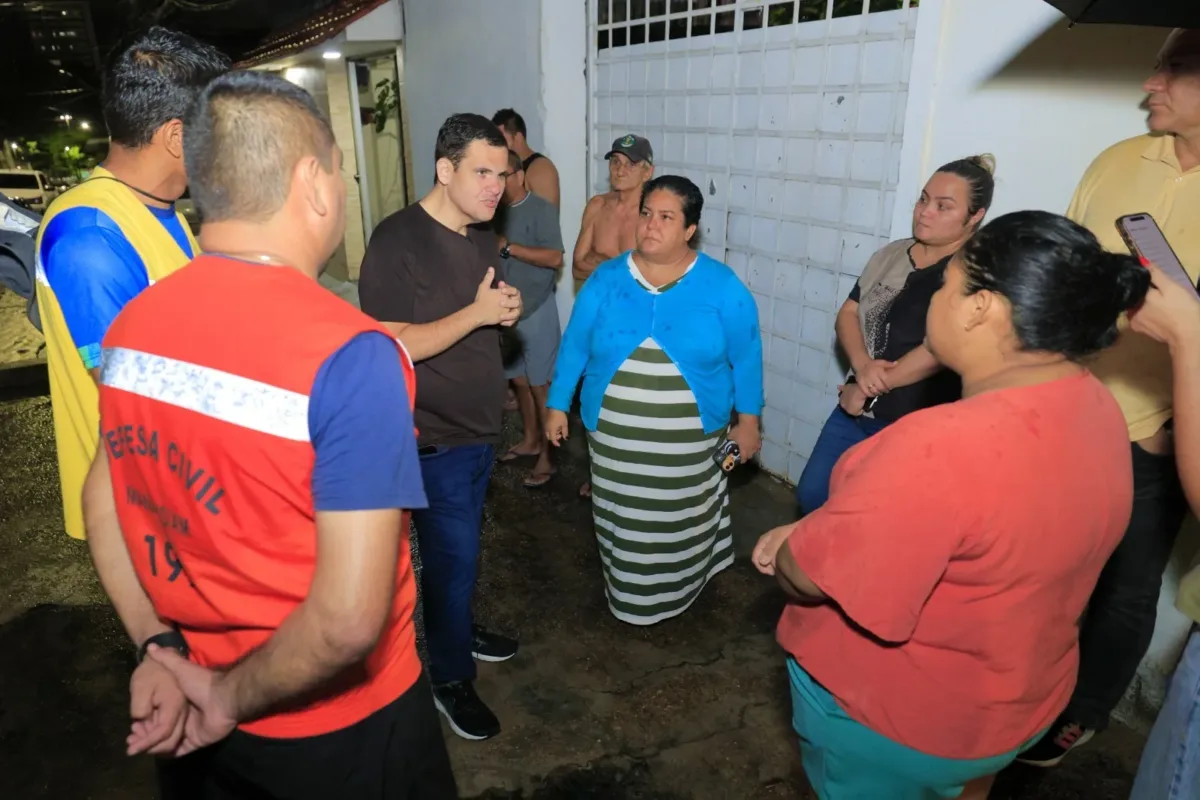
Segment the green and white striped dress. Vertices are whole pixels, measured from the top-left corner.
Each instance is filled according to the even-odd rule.
[[[610,610],[619,619],[632,624],[649,625],[682,613],[692,604],[711,577],[734,563],[726,476],[711,457],[722,435],[704,433],[696,400],[678,368],[652,338],[647,338],[620,367],[604,395],[596,431],[589,433],[594,521]],[[659,288],[649,287],[631,262],[631,272],[647,292],[667,292],[677,281]]]

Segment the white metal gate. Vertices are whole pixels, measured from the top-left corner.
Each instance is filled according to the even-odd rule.
[[[824,421],[836,403],[836,387],[845,373],[834,353],[833,317],[872,253],[887,240],[897,180],[918,0],[589,0],[589,71],[590,107],[589,182],[596,192],[608,191],[604,154],[614,139],[629,132],[647,136],[656,150],[656,174],[683,174],[706,194],[701,236],[703,250],[731,266],[754,293],[758,303],[764,343],[766,398],[762,463],[768,470],[796,481]]]

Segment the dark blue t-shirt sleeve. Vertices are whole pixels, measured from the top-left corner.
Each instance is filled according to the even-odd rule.
[[[315,455],[312,482],[315,511],[339,511],[423,508],[427,506],[404,373],[395,343],[382,333],[368,332],[358,335],[327,359],[318,372],[310,395],[309,428]]]
[[[847,300],[855,302],[860,302],[861,292],[860,285],[856,282],[849,294]]]
[[[100,344],[111,323],[126,304],[149,285],[147,271],[141,258],[113,220],[96,208],[76,207],[56,215],[47,226],[42,236],[39,255],[43,274],[60,306],[69,332],[86,368],[91,369],[100,365]]]

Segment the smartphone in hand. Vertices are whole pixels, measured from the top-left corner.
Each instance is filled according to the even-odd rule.
[[[1157,266],[1171,279],[1197,293],[1197,287],[1184,268],[1156,222],[1150,215],[1145,213],[1122,216],[1116,222],[1117,228],[1132,254],[1141,257]]]
[[[740,463],[741,459],[740,448],[737,443],[724,437],[717,447],[713,455],[713,459],[723,471],[727,473],[731,471]]]

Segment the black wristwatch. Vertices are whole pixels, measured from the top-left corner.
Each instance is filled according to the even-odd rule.
[[[509,259],[511,255],[511,250],[510,245],[506,243],[500,250],[499,255],[504,259]]]
[[[181,633],[175,629],[154,635],[149,638],[139,647],[136,657],[137,664],[141,664],[145,658],[148,651],[148,647],[152,644],[162,648],[176,649],[184,658],[188,658],[189,650],[186,641]]]

